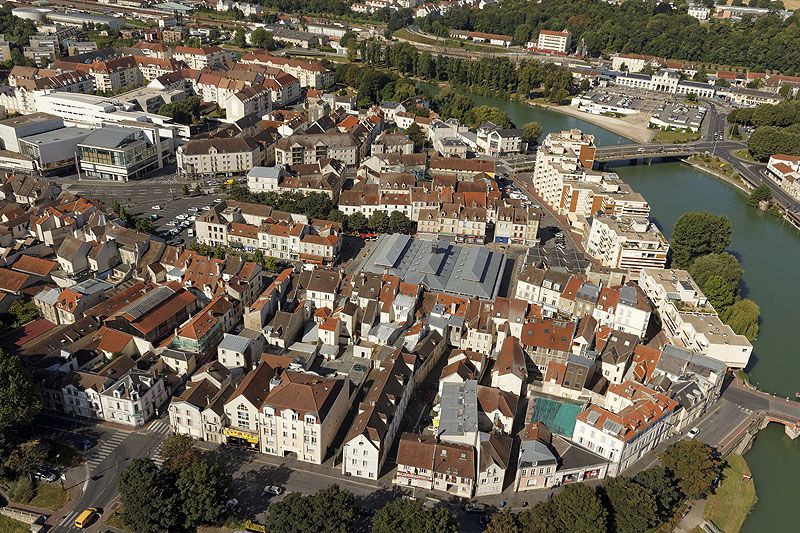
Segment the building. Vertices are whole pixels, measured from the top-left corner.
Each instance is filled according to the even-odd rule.
[[[538,50],[554,52],[562,54],[566,54],[569,52],[571,45],[571,33],[568,31],[541,30],[539,34],[536,47]]]
[[[383,363],[363,401],[358,405],[358,412],[344,441],[342,456],[342,474],[375,480],[379,479],[389,451],[392,447],[406,408],[414,390],[414,363],[417,357],[398,351]]]
[[[385,234],[380,236],[376,245],[360,265],[356,273],[392,274],[409,283],[422,285],[426,290],[473,298],[494,299],[498,294],[501,278],[506,267],[506,254],[494,252],[482,247],[460,246],[438,240],[426,241],[399,234]]]
[[[208,68],[212,68],[216,66],[229,67],[233,64],[233,54],[229,51],[225,50],[218,46],[200,47],[201,48],[182,46],[176,46],[173,52],[173,58],[178,61],[183,61],[190,68],[196,70],[202,70]]]
[[[393,482],[401,486],[414,487],[430,490],[434,490],[465,498],[473,497],[476,475],[475,449],[471,446],[440,442],[432,437],[405,432],[401,437],[397,453],[397,470]]]
[[[65,127],[19,139],[20,153],[30,158],[36,166],[37,171],[42,174],[57,173],[61,171],[71,171],[75,169],[78,145],[96,130],[85,128]]]
[[[451,37],[458,38],[465,40],[470,40],[476,43],[487,43],[493,45],[505,47],[510,47],[513,40],[512,36],[471,31],[451,30],[450,33]]]
[[[800,156],[794,156],[782,154],[775,154],[770,157],[767,167],[769,178],[778,184],[780,188],[790,195],[797,199],[800,199]]]
[[[103,391],[101,395],[101,400],[104,416],[107,421],[135,427],[142,427],[155,416],[159,416],[159,411],[168,399],[163,376],[159,376],[135,368],[130,370],[112,385]]]
[[[170,157],[173,145],[173,139],[161,139],[157,129],[136,128],[117,126],[104,126],[87,136],[77,146],[79,172],[88,177],[113,181],[127,181],[141,178],[163,167]]]
[[[0,150],[7,150],[13,152],[20,152],[20,147],[19,140],[25,137],[40,134],[59,129],[64,127],[64,123],[62,119],[53,115],[41,112],[8,118],[0,121]]]
[[[711,8],[704,4],[692,3],[688,5],[687,14],[692,17],[702,22],[706,21],[710,18],[711,14]]]
[[[646,267],[661,268],[666,264],[669,244],[658,228],[646,218],[630,217],[618,217],[608,216],[600,213],[593,217],[588,234],[584,241],[587,254],[599,260],[603,266],[616,269],[627,269],[636,273]]]
[[[279,139],[275,146],[275,163],[286,165],[314,164],[329,159],[337,159],[352,169],[358,165],[360,156],[359,145],[350,133],[333,132],[331,133],[307,134],[295,134]]]
[[[261,452],[282,457],[293,452],[300,461],[322,464],[326,457],[330,446],[348,411],[351,399],[350,382],[343,379],[320,378],[318,375],[286,371],[272,387],[260,411],[261,429]]]
[[[255,166],[262,164],[264,155],[260,145],[251,138],[245,137],[226,138],[195,139],[178,148],[176,155],[179,172],[189,176],[204,176],[244,174]]]
[[[670,419],[678,408],[677,401],[633,381],[626,381],[618,385],[610,385],[606,400],[606,409],[593,404],[577,415],[573,439],[576,443],[607,459],[610,463],[607,474],[615,476],[623,472],[634,464],[643,456],[669,437],[671,430]]]
[[[265,87],[257,87],[251,86],[242,89],[227,99],[225,104],[226,114],[226,121],[233,122],[250,115],[255,115],[260,118],[272,110],[272,106],[271,91]]]
[[[333,84],[333,73],[324,68],[322,65],[316,62],[291,59],[273,56],[267,52],[259,51],[246,53],[239,61],[244,64],[255,64],[264,65],[278,69],[291,75],[298,79],[302,88],[323,89]]]

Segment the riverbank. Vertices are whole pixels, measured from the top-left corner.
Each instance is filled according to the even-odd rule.
[[[723,471],[723,479],[715,493],[708,497],[704,511],[704,518],[712,522],[723,531],[727,533],[735,533],[741,530],[746,519],[758,500],[755,486],[751,471],[743,456],[736,454],[731,454],[727,459],[727,463]]]
[[[620,136],[639,143],[644,143],[651,142],[657,134],[658,130],[649,129],[645,126],[624,119],[602,115],[589,114],[578,110],[569,106],[557,105],[529,99],[528,104],[534,107],[541,107],[579,119],[610,131]]]
[[[705,164],[690,157],[684,160],[689,165],[701,171],[708,173],[725,182],[733,186],[745,194],[749,194],[751,189],[747,183],[740,178],[734,178],[718,170],[716,170]]]

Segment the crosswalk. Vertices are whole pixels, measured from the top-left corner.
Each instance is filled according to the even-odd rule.
[[[152,432],[161,435],[165,438],[172,433],[171,426],[167,420],[156,420],[147,427],[147,429]],[[164,464],[164,459],[161,453],[164,441],[163,438],[151,455],[151,459],[159,468]]]
[[[119,444],[129,436],[129,433],[121,431],[117,431],[99,441],[95,448],[86,455],[86,461],[90,467],[91,471],[93,471],[116,449]]]
[[[83,509],[78,509],[80,510],[75,510],[62,519],[60,523],[53,529],[56,531],[65,531],[73,527],[75,521]]]

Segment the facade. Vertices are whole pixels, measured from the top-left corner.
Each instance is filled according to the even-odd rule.
[[[97,130],[85,138],[77,146],[78,150],[79,172],[88,177],[113,181],[127,181],[141,178],[152,172],[162,168],[167,161],[172,150],[172,139],[161,139],[157,129],[143,129],[115,126],[106,126]]]
[[[131,369],[121,378],[101,393],[101,400],[104,416],[107,421],[135,427],[143,426],[158,414],[159,410],[168,399],[163,378],[137,369]]]
[[[796,199],[800,199],[800,157],[782,154],[775,154],[770,157],[767,167],[769,178],[778,184],[781,189]]]
[[[339,132],[333,133],[309,134],[295,134],[278,140],[275,146],[275,163],[286,165],[313,164],[329,159],[337,159],[352,168],[358,165],[360,156],[358,144],[351,134]]]

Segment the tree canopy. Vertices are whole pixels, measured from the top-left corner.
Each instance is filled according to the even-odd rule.
[[[346,533],[350,531],[352,523],[355,518],[355,512],[352,494],[334,485],[307,496],[297,493],[287,494],[282,501],[271,504],[267,514],[266,525],[269,532],[276,533],[313,533],[317,532]]]
[[[163,469],[173,473],[179,473],[182,469],[186,468],[199,461],[200,457],[198,450],[194,446],[194,439],[188,435],[172,434],[165,438],[162,447],[161,454],[164,459]]]
[[[659,456],[663,465],[673,474],[682,493],[691,499],[697,499],[705,497],[711,490],[713,480],[718,477],[721,470],[721,461],[707,444],[695,439],[686,439],[672,444]]]
[[[601,492],[609,510],[609,529],[621,533],[638,533],[649,529],[657,525],[659,521],[657,504],[654,495],[648,488],[636,483],[627,477],[613,477],[606,479],[601,487]]]
[[[429,508],[424,506],[421,501],[408,499],[397,499],[390,502],[378,510],[375,514],[372,521],[372,533],[394,533],[403,532],[426,533],[456,533],[459,529],[455,516],[449,509],[442,507]]]
[[[721,253],[730,243],[732,232],[732,226],[730,220],[725,215],[717,215],[707,212],[687,212],[678,219],[674,227],[671,247],[672,253],[672,263],[675,268],[687,268],[698,257],[711,253]]]
[[[720,317],[723,321],[731,327],[735,333],[746,336],[750,341],[756,340],[759,330],[760,307],[752,300],[748,299],[743,299],[735,302],[722,313]]]
[[[175,488],[159,470],[151,460],[138,458],[132,460],[120,475],[119,488],[124,508],[123,513],[123,520],[132,530],[143,533],[157,533],[177,529],[181,522],[179,498]]]
[[[738,292],[743,271],[737,258],[731,254],[723,252],[724,253],[712,253],[701,256],[694,259],[688,269],[689,273],[698,285],[702,288],[712,276],[720,276],[727,282],[734,294]]]
[[[4,351],[0,350],[0,434],[7,437],[13,428],[30,420],[38,414],[41,402],[38,388],[22,365],[18,356],[9,354]]]
[[[647,469],[635,475],[633,479],[636,483],[648,490],[654,497],[657,507],[657,515],[660,521],[665,521],[674,515],[676,509],[683,499],[683,495],[677,487],[677,483],[672,474],[669,470],[662,466]]]
[[[184,525],[189,530],[194,530],[199,525],[205,523],[212,523],[222,516],[228,496],[230,476],[217,465],[202,461],[194,461],[189,463],[181,470],[177,480],[177,487],[180,494],[181,508],[184,518]]]

